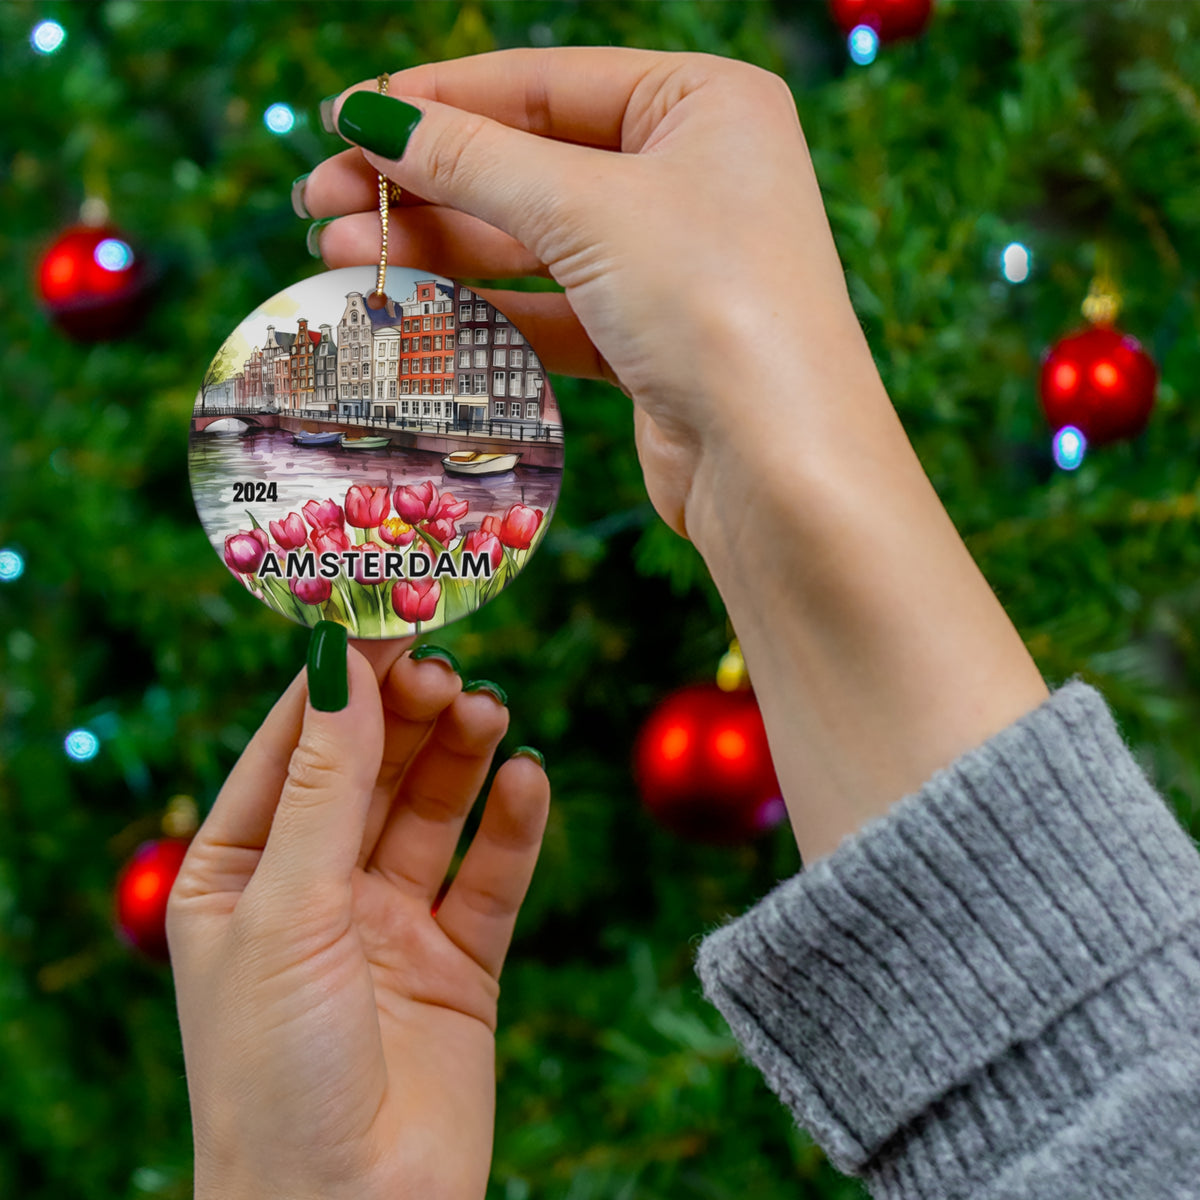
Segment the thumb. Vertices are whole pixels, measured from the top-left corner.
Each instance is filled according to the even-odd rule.
[[[370,661],[348,645],[345,626],[322,620],[314,628],[309,651],[307,675],[308,693],[299,742],[291,755],[286,777],[252,886],[270,895],[272,904],[283,902],[298,908],[315,897],[343,896],[360,853],[373,790],[378,778],[384,745],[384,718],[377,680]]]
[[[547,236],[561,237],[562,223],[588,195],[584,185],[594,179],[599,168],[608,172],[618,167],[620,156],[518,130],[484,116],[423,97],[406,99],[363,89],[351,91],[334,107],[333,124],[339,134],[363,150],[368,161],[379,172],[424,199],[477,217],[516,238],[543,261],[558,261],[573,249],[556,245],[552,251],[536,243]],[[602,194],[612,195],[611,182]]]

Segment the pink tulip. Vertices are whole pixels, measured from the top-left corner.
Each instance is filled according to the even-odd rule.
[[[384,567],[383,555],[384,551],[383,547],[373,542],[367,542],[354,548],[360,552],[360,557],[355,561],[354,578],[360,584],[366,586],[375,586],[385,582],[383,571]],[[366,574],[367,560],[371,560],[371,575]]]
[[[494,534],[498,537],[502,528],[502,522],[500,518],[489,514],[483,518],[481,525],[481,532]]]
[[[303,520],[299,514],[291,511],[282,522],[270,521],[269,526],[271,534],[279,545],[287,549],[297,549],[306,543],[307,531]]]
[[[499,566],[503,558],[503,546],[496,535],[481,529],[467,534],[464,541],[463,551],[476,555],[484,552],[489,556],[492,570],[495,571]]]
[[[357,528],[375,528],[387,517],[390,510],[389,492],[387,486],[373,487],[366,485],[353,485],[347,492],[345,500],[345,515],[348,523]]]
[[[343,510],[331,498],[319,503],[314,500],[310,500],[302,507],[302,511],[309,524],[314,530],[332,526],[340,527],[343,523]]]
[[[441,591],[441,582],[427,579],[404,579],[399,581],[392,590],[391,600],[394,611],[405,621],[411,623],[430,620],[434,616]]]
[[[226,537],[224,551],[225,563],[233,570],[242,574],[252,574],[257,572],[269,547],[269,540],[266,533],[259,528],[249,531],[240,531],[236,534]]]
[[[392,546],[408,546],[416,536],[415,528],[398,518],[390,518],[381,522],[379,529],[379,534],[383,541]]]
[[[419,484],[398,487],[393,495],[393,501],[396,511],[405,522],[414,526],[434,516],[439,502],[439,495],[436,487],[429,479]]]
[[[348,536],[343,528],[338,525],[326,528],[314,529],[308,539],[308,546],[319,554],[329,551],[339,553],[352,547]]]
[[[330,580],[321,578],[306,578],[289,580],[289,587],[293,594],[305,604],[314,605],[321,605],[330,598],[332,591],[332,584]]]
[[[542,510],[530,508],[520,504],[513,504],[504,516],[499,534],[500,541],[506,546],[512,549],[528,549],[540,525],[544,515]]]

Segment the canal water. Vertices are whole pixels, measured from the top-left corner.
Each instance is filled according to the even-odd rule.
[[[343,506],[347,490],[355,484],[392,488],[432,480],[441,492],[469,502],[469,511],[458,523],[459,533],[478,529],[485,515],[501,516],[514,503],[544,510],[548,521],[559,491],[562,470],[521,467],[499,475],[472,477],[446,473],[437,453],[393,447],[362,452],[338,447],[305,448],[295,445],[288,430],[272,429],[245,433],[205,432],[190,434],[189,463],[192,490],[200,519],[215,549],[223,554],[225,536],[250,527],[248,510],[265,530],[270,520],[281,520],[290,512],[300,513],[306,501],[331,499]],[[237,483],[275,483],[277,500],[234,501]]]

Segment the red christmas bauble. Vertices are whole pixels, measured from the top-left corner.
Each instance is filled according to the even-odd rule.
[[[106,226],[78,226],[67,230],[49,247],[38,267],[38,290],[44,304],[61,330],[80,341],[110,340],[127,334],[144,314],[147,296],[147,273],[145,265],[119,230]]]
[[[640,732],[634,751],[634,771],[644,806],[661,825],[691,840],[716,844],[743,842],[763,834],[786,816],[758,705],[750,690],[725,692],[713,684],[697,684],[682,689],[667,697],[650,716]]]
[[[141,844],[119,875],[115,890],[115,925],[119,936],[126,942],[151,958],[168,962],[169,954],[165,928],[167,902],[191,839],[166,838]]]
[[[1094,326],[1060,339],[1044,356],[1040,376],[1040,402],[1046,418],[1054,432],[1069,424],[1078,428],[1091,445],[1100,445],[1124,438],[1132,438],[1143,432],[1153,408],[1157,378],[1156,365],[1136,339],[1108,326]]]
[[[847,36],[860,25],[866,25],[874,29],[882,43],[919,35],[927,23],[932,10],[933,0],[830,0],[831,15],[839,27]]]

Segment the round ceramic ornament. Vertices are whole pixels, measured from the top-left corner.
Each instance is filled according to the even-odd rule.
[[[352,267],[322,273],[277,293],[238,325],[222,345],[203,376],[190,419],[189,472],[197,512],[215,550],[238,581],[269,607],[306,626],[326,618],[346,625],[352,638],[390,638],[422,633],[469,614],[495,596],[520,572],[545,535],[558,495],[564,459],[561,416],[542,363],[519,330],[488,301],[451,279],[393,265],[382,288],[383,268]]]

